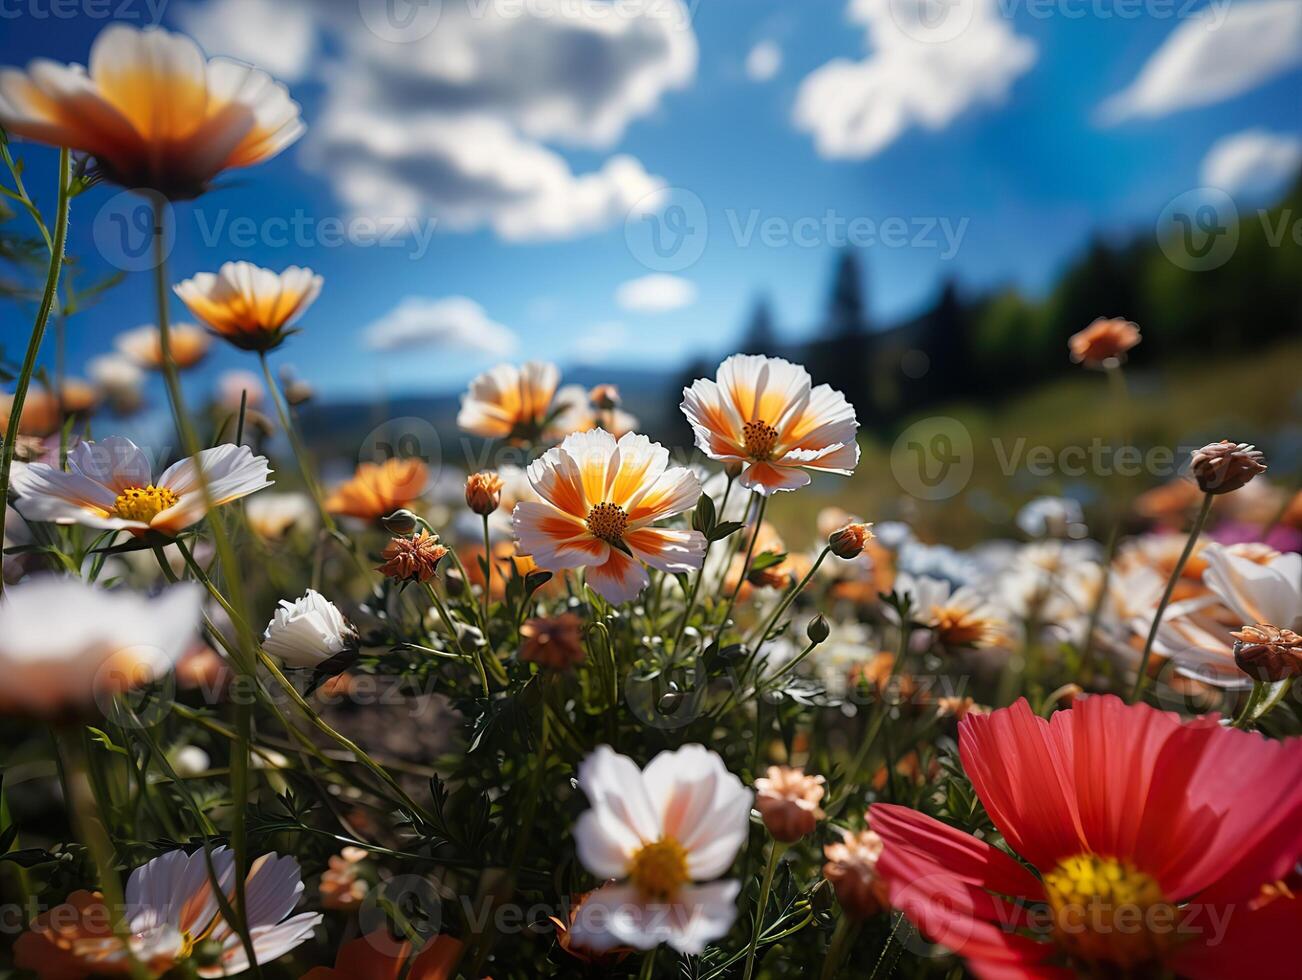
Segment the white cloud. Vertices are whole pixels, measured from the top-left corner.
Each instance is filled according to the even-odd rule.
[[[1216,23],[1217,5],[1207,8],[1205,15],[1183,21],[1148,60],[1133,83],[1100,106],[1099,120],[1107,125],[1135,118],[1150,118],[1193,107],[1218,103],[1246,92],[1302,63],[1302,4],[1295,0],[1259,0],[1237,3],[1222,12],[1223,21]]]
[[[1201,180],[1204,185],[1219,188],[1232,195],[1263,197],[1276,192],[1296,178],[1302,168],[1302,138],[1254,129],[1225,137],[1213,145],[1202,163]]]
[[[616,290],[615,299],[619,306],[630,311],[642,313],[659,313],[673,311],[690,305],[695,301],[697,293],[696,287],[691,281],[675,276],[664,274],[652,274],[622,283]]]
[[[517,338],[510,329],[490,319],[480,304],[464,296],[433,298],[409,296],[385,316],[369,324],[361,333],[366,346],[375,350],[403,350],[431,347],[471,351],[498,356],[510,354],[516,348]]]
[[[627,350],[631,339],[630,331],[626,325],[617,321],[612,321],[598,324],[584,331],[570,351],[570,357],[576,363],[586,365],[596,365],[608,362],[614,354]]]
[[[622,221],[634,206],[657,208],[665,182],[627,155],[611,155],[587,172],[576,172],[556,147],[572,146],[601,151],[612,149],[632,122],[658,110],[667,92],[688,86],[695,74],[699,49],[684,0],[623,0],[616,4],[545,0],[506,4],[459,0],[410,7],[417,18],[408,32],[381,21],[387,0],[213,0],[207,33],[247,30],[227,22],[226,9],[253,4],[280,15],[288,8],[311,13],[323,48],[338,49],[338,59],[322,67],[323,99],[301,148],[304,165],[325,175],[344,204],[357,213],[381,217],[433,216],[457,231],[486,227],[513,241],[560,239],[591,233]]]
[[[262,0],[218,0],[212,4],[188,3],[176,8],[176,19],[182,30],[200,40],[208,55],[221,55],[254,64],[287,83],[303,79],[316,45],[316,29],[311,11],[307,7],[288,2],[273,5]]]
[[[819,153],[825,157],[863,159],[879,153],[913,126],[940,131],[973,106],[1003,104],[1015,80],[1031,68],[1038,55],[1032,40],[1014,33],[1009,20],[1000,15],[999,0],[951,0],[939,9],[931,0],[850,0],[847,17],[864,27],[869,55],[860,61],[838,58],[817,68],[801,82],[793,114],[795,126],[812,134]]]
[[[775,77],[781,67],[783,59],[783,52],[779,45],[771,40],[764,40],[754,45],[748,54],[745,63],[746,76],[753,82],[765,82]]]

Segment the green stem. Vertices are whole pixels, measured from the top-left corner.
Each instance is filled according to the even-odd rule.
[[[488,515],[482,515],[484,558],[484,571],[485,581],[481,596],[483,633],[485,642],[489,643],[489,608],[491,588],[493,559],[490,540]]]
[[[10,408],[3,445],[0,449],[0,542],[3,542],[7,512],[7,502],[13,460],[26,397],[52,308],[57,298],[57,287],[62,268],[67,235],[70,192],[69,149],[62,148],[59,159],[59,183],[54,235],[44,291],[18,377]],[[0,597],[4,588],[3,576],[0,576]]]
[[[454,622],[444,603],[432,585],[426,582],[425,586],[428,596],[438,612],[441,619],[451,636],[452,641],[458,653],[464,658],[472,660],[480,679],[483,694],[486,699],[490,696],[490,688],[481,652],[476,646],[473,655],[468,655],[462,644]]]
[[[654,975],[654,968],[658,947],[653,947],[645,956],[639,972],[639,980],[650,980]]]
[[[787,593],[757,634],[752,634],[749,642],[753,644],[755,657],[779,619],[798,595],[802,593],[818,570],[830,551],[830,547],[825,547],[819,555],[809,570],[796,586]]]
[[[836,975],[859,931],[860,924],[843,913],[836,926],[826,955],[821,973],[821,980],[829,980]]]
[[[720,643],[730,617],[740,592],[747,579],[766,508],[768,497],[760,494],[760,502],[755,514],[744,559],[737,582],[726,604],[724,614],[720,622],[719,630],[715,638],[716,645]]]
[[[1191,529],[1183,550],[1169,577],[1148,633],[1139,665],[1137,677],[1129,700],[1133,703],[1140,698],[1147,682],[1147,671],[1153,645],[1160,626],[1161,619],[1169,603],[1177,583],[1207,520],[1214,498],[1213,493],[1205,493],[1202,505]]]
[[[281,426],[286,435],[297,462],[305,484],[317,507],[323,526],[331,533],[336,532],[336,524],[333,517],[326,509],[322,492],[304,445],[292,421],[278,383],[270,367],[266,351],[259,351],[259,358],[269,395],[275,405]]]
[[[766,865],[756,908],[754,924],[744,967],[743,980],[750,980],[753,974],[757,946],[760,938],[764,916],[767,906],[775,871],[786,846],[775,839],[770,845],[768,861]]]

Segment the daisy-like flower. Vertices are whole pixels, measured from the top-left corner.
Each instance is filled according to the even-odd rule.
[[[1141,341],[1140,331],[1135,323],[1119,318],[1100,318],[1068,339],[1072,361],[1094,367],[1118,365],[1123,361],[1126,353]]]
[[[152,325],[143,325],[118,335],[115,339],[115,344],[119,352],[141,367],[153,370],[162,370],[163,360],[160,333],[157,327]],[[179,323],[169,327],[170,352],[177,368],[183,370],[197,365],[206,355],[211,345],[211,335],[195,324]]]
[[[144,374],[136,362],[120,353],[109,353],[92,358],[87,365],[88,373],[101,395],[116,414],[124,416],[132,414],[140,409],[143,399]]]
[[[954,591],[945,598],[918,613],[918,621],[931,631],[937,643],[949,652],[970,649],[984,649],[1000,645],[1007,636],[1009,627],[1006,615],[994,604],[973,588],[965,586]]]
[[[314,502],[309,495],[299,492],[280,493],[268,492],[258,494],[250,498],[245,506],[245,517],[253,531],[266,541],[280,541],[295,530],[314,531],[319,518]]]
[[[26,70],[0,70],[0,124],[14,135],[91,154],[108,180],[130,189],[147,188],[173,200],[197,197],[224,170],[252,165],[275,156],[304,132],[299,109],[284,86],[256,68],[225,58],[206,59],[193,39],[157,28],[138,29],[116,23],[99,34],[91,48],[88,68],[37,59]]]
[[[544,362],[529,362],[523,365],[502,364],[472,379],[468,390],[462,397],[457,423],[464,430],[484,437],[527,443],[539,441],[561,407],[555,403],[560,374],[556,365]],[[586,406],[586,392],[578,389],[582,404]]]
[[[25,580],[9,588],[0,604],[0,711],[48,718],[89,713],[114,695],[152,682],[169,672],[191,646],[199,624],[203,590],[193,583],[172,587],[154,599],[126,591],[106,591],[76,580],[43,576]]]
[[[623,945],[646,950],[665,942],[681,953],[693,956],[727,933],[736,915],[735,901],[741,885],[736,880],[716,880],[727,872],[747,835],[752,796],[737,777],[728,772],[719,756],[699,745],[689,745],[659,754],[641,771],[633,761],[602,745],[579,766],[578,784],[593,805],[575,824],[574,833],[580,861],[596,876],[617,881],[594,892],[585,901],[583,945],[598,952]]]
[[[267,653],[277,657],[290,667],[315,668],[334,658],[355,652],[358,646],[358,633],[335,605],[314,590],[309,589],[302,598],[292,601],[282,599],[264,634],[262,646]]]
[[[520,551],[532,557],[540,569],[559,570],[587,567],[587,583],[612,604],[633,599],[648,583],[647,565],[671,574],[700,569],[707,544],[701,532],[657,527],[653,524],[692,508],[702,494],[698,478],[687,468],[669,466],[669,452],[643,435],[627,434],[618,440],[603,430],[572,434],[529,466],[528,478],[540,501],[517,503],[513,513],[513,523]]]
[[[69,454],[67,472],[45,463],[32,463],[15,472],[12,480],[18,510],[29,521],[76,524],[109,530],[127,530],[139,536],[152,531],[173,536],[201,520],[208,510],[202,481],[206,480],[212,506],[222,506],[272,484],[267,458],[253,455],[247,447],[225,444],[201,451],[198,455],[173,464],[155,480],[147,455],[127,438],[114,436],[99,442],[78,444]]]
[[[125,890],[129,950],[156,977],[188,958],[203,959],[196,972],[203,978],[231,976],[247,970],[250,964],[239,934],[221,918],[212,888],[203,849],[190,854],[180,849],[165,853],[132,872]],[[130,971],[126,944],[112,932],[110,915],[100,895],[80,890],[70,895],[67,903],[38,916],[14,946],[15,963],[41,977],[62,978],[126,974]],[[290,915],[303,890],[298,864],[293,858],[272,853],[256,859],[249,868],[245,888],[247,924],[258,965],[268,964],[306,941],[323,918],[317,913]],[[217,880],[228,895],[234,890],[235,855],[227,847],[218,847],[210,854]]]
[[[970,714],[958,726],[962,765],[1006,845],[1038,873],[1034,874],[1002,850],[921,813],[896,805],[873,804],[870,823],[885,843],[876,871],[888,882],[890,903],[904,913],[923,934],[960,954],[979,978],[1053,978],[1071,976],[1071,966],[1085,975],[1286,978],[1297,973],[1293,944],[1302,911],[1298,889],[1287,884],[1302,848],[1302,740],[1274,741],[1221,726],[1214,715],[1187,722],[1142,704],[1127,705],[1111,695],[1084,699],[1046,720],[1035,715],[1024,700],[985,716]]]
[[[291,266],[279,273],[241,261],[224,263],[217,273],[200,273],[174,286],[174,291],[197,318],[217,335],[243,350],[266,351],[277,347],[293,332],[290,328],[316,299],[324,281],[310,269]]]
[[[1255,552],[1250,547],[1238,546],[1226,547],[1213,543],[1207,545],[1203,553],[1208,562],[1203,581],[1243,624],[1263,623],[1302,632],[1302,554],[1257,551],[1260,561],[1247,556]]]
[[[682,409],[693,428],[697,446],[713,459],[743,466],[739,483],[764,495],[797,489],[811,482],[810,471],[851,475],[859,459],[856,412],[843,395],[827,385],[813,386],[806,369],[782,359],[755,355],[733,355],[720,365],[715,380],[700,379],[684,391]]]
[[[381,463],[364,462],[359,465],[353,477],[340,486],[327,498],[325,505],[329,513],[375,522],[413,503],[424,493],[429,477],[428,467],[418,459],[401,459],[394,456]]]

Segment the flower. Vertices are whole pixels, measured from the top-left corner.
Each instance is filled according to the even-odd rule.
[[[1207,445],[1192,452],[1190,470],[1202,491],[1213,494],[1225,494],[1242,488],[1255,476],[1265,471],[1264,454],[1249,444],[1223,440]]]
[[[741,465],[740,484],[763,494],[803,487],[812,480],[807,470],[851,475],[859,459],[856,412],[841,393],[824,384],[813,388],[807,370],[786,360],[755,355],[733,355],[720,365],[715,380],[700,379],[684,390],[683,411],[693,428],[697,446],[713,459]]]
[[[583,662],[585,655],[582,634],[583,622],[577,614],[567,612],[552,618],[531,618],[520,627],[522,642],[519,656],[522,661],[534,663],[552,670],[564,670]]]
[[[127,941],[133,954],[155,977],[182,961],[194,957],[203,961],[196,971],[203,979],[243,973],[250,965],[241,938],[221,917],[213,892],[204,850],[188,854],[182,850],[169,851],[133,871],[126,884],[124,921],[130,933]],[[39,915],[14,946],[14,963],[46,979],[128,974],[129,966],[126,946],[112,931],[109,914],[100,895],[78,890],[68,897],[68,903]],[[258,965],[269,963],[307,941],[323,916],[309,912],[288,917],[303,891],[298,864],[293,858],[272,853],[256,859],[249,868],[245,886],[247,924]],[[217,881],[225,892],[232,893],[235,864],[234,852],[223,846],[212,850],[211,859]]]
[[[465,497],[467,505],[474,513],[485,517],[495,512],[499,506],[504,483],[501,477],[490,471],[483,471],[468,476],[465,487]]]
[[[147,455],[127,438],[112,436],[100,442],[79,443],[69,454],[67,472],[45,463],[31,463],[13,474],[12,485],[17,495],[16,506],[27,520],[87,526],[109,530],[127,530],[138,536],[151,531],[173,536],[201,520],[207,512],[209,500],[214,508],[244,497],[272,484],[267,458],[253,455],[249,447],[224,444],[201,451],[198,455],[172,464],[155,481]]]
[[[1114,366],[1123,360],[1126,353],[1141,341],[1140,331],[1135,323],[1119,318],[1099,318],[1092,322],[1089,326],[1073,335],[1068,341],[1072,361],[1090,366]]]
[[[590,949],[584,941],[588,930],[593,927],[600,936],[602,929],[602,922],[589,923],[585,904],[592,895],[601,893],[601,888],[578,895],[570,904],[564,921],[554,916],[548,917],[555,926],[558,946],[568,954],[586,965],[594,967],[612,966],[621,962],[635,951],[630,948],[617,946],[602,950]]]
[[[357,651],[359,641],[357,632],[333,603],[314,590],[308,589],[303,597],[293,602],[282,599],[263,636],[262,647],[267,653],[278,657],[290,667],[315,668],[340,655]]]
[[[1244,626],[1241,630],[1230,633],[1237,641],[1234,648],[1235,661],[1242,670],[1254,679],[1273,683],[1302,675],[1302,636],[1289,629],[1282,629],[1264,624]]]
[[[823,875],[831,884],[841,907],[850,918],[860,920],[872,917],[887,907],[886,883],[878,876],[877,866],[883,847],[882,839],[870,828],[855,833],[842,829],[842,842],[825,845]]]
[[[440,934],[429,940],[413,958],[411,942],[395,940],[382,928],[343,944],[339,949],[334,967],[315,967],[302,976],[301,980],[400,980],[451,980],[456,974],[456,967],[462,956],[464,943],[452,936]]]
[[[121,353],[109,353],[94,357],[87,363],[87,371],[102,397],[107,401],[111,409],[119,415],[126,416],[138,411],[143,401],[142,389],[144,382],[144,374],[136,362]]]
[[[384,575],[402,581],[428,582],[435,577],[439,564],[448,553],[448,549],[438,543],[438,539],[423,529],[413,537],[399,536],[392,538],[380,555],[386,562],[377,569]]]
[[[293,531],[298,530],[310,531],[315,529],[318,517],[316,506],[309,495],[299,492],[278,493],[268,492],[251,497],[245,505],[245,517],[249,525],[258,536],[269,542],[281,541]]]
[[[97,701],[149,683],[168,673],[188,649],[199,626],[203,590],[193,583],[175,586],[154,599],[126,591],[107,591],[73,579],[39,576],[12,585],[0,603],[0,712],[52,718],[67,714],[80,715],[93,710]]]
[[[806,775],[803,769],[783,766],[769,766],[765,776],[755,780],[755,805],[771,835],[779,842],[791,844],[812,832],[825,814],[818,805],[824,795],[824,777]]]
[[[991,710],[979,704],[970,696],[948,696],[938,698],[936,702],[937,718],[944,718],[950,717],[960,721],[969,714],[987,714]]]
[[[919,616],[920,622],[932,631],[937,643],[949,652],[965,649],[983,649],[1000,645],[1006,637],[1008,624],[1002,612],[972,587],[963,586]]]
[[[14,135],[91,154],[108,180],[130,189],[147,188],[173,200],[197,197],[224,170],[248,166],[275,156],[304,132],[297,105],[283,86],[258,69],[224,58],[206,59],[193,39],[157,28],[138,29],[115,23],[99,34],[90,50],[89,69],[42,60],[31,61],[26,72],[15,69],[0,70],[0,124]]]
[[[175,285],[172,289],[193,314],[213,332],[240,349],[263,352],[279,346],[293,331],[289,330],[319,295],[324,280],[310,269],[292,266],[279,273],[241,261],[224,263],[217,273],[200,273]]]
[[[719,756],[697,744],[659,753],[643,771],[630,759],[602,745],[579,766],[578,783],[593,807],[580,816],[573,831],[580,861],[593,875],[616,881],[587,897],[584,945],[599,952],[623,945],[646,950],[665,942],[682,954],[699,955],[707,944],[725,935],[735,919],[739,881],[718,879],[730,868],[747,835],[752,795],[737,777],[728,772]]]
[[[556,409],[554,400],[559,382],[559,371],[555,365],[543,362],[529,362],[521,366],[502,364],[476,377],[462,397],[457,423],[462,429],[481,436],[528,443],[535,442],[541,438]]]
[[[1292,553],[1264,552],[1252,546],[1223,546],[1212,542],[1203,551],[1207,565],[1203,578],[1205,584],[1235,615],[1240,623],[1263,623],[1302,632],[1302,554]],[[1253,554],[1262,560],[1254,560]]]
[[[593,409],[603,412],[609,412],[618,409],[621,404],[621,398],[617,386],[610,384],[598,384],[588,391],[588,400]]]
[[[318,888],[321,898],[322,907],[336,911],[348,911],[358,907],[370,891],[368,882],[360,876],[359,864],[369,855],[361,848],[349,846],[342,849],[340,855],[332,855],[328,860],[328,867],[322,873]]]
[[[1279,742],[1223,727],[1214,715],[1187,722],[1143,704],[1127,705],[1113,695],[1080,699],[1048,720],[1036,716],[1024,699],[1006,709],[966,717],[959,726],[961,763],[1004,843],[1039,875],[991,844],[901,805],[873,804],[870,822],[885,844],[876,868],[888,884],[890,900],[929,938],[959,953],[975,975],[1026,978],[1066,975],[1058,965],[1066,958],[1088,975],[1177,975],[1198,978],[1293,975],[1291,944],[1302,907],[1291,897],[1254,905],[1264,887],[1287,878],[1302,850],[1302,741]]]
[[[335,490],[326,501],[326,510],[333,514],[349,516],[375,522],[416,501],[424,491],[428,480],[428,467],[418,459],[404,459],[393,457],[381,463],[364,462],[359,465],[353,477]]]
[[[611,434],[600,429],[571,435],[528,467],[529,482],[541,500],[518,502],[513,513],[513,524],[520,551],[531,556],[539,567],[553,571],[587,566],[587,584],[612,604],[633,599],[649,581],[643,562],[671,575],[700,568],[707,544],[701,532],[653,527],[656,522],[691,509],[702,493],[696,476],[689,469],[669,466],[669,452],[643,435],[628,434],[616,441]]]
[[[833,532],[828,536],[828,545],[832,553],[839,558],[847,560],[857,558],[863,551],[867,543],[873,536],[871,523],[849,523]]]
[[[156,326],[144,325],[122,333],[115,338],[115,345],[122,354],[141,367],[161,371],[163,361],[160,333]],[[199,363],[207,353],[211,345],[211,336],[199,327],[192,324],[183,323],[172,325],[169,329],[169,342],[172,359],[178,369],[190,368]]]
[[[26,393],[19,422],[19,435],[43,438],[51,435],[60,429],[62,418],[57,397],[44,387],[33,385]],[[13,412],[14,395],[0,395],[0,431],[6,431]]]
[[[266,390],[262,379],[252,372],[244,370],[224,371],[217,379],[216,388],[216,405],[232,412],[238,412],[243,404],[251,416],[260,407],[266,395]]]
[[[1088,533],[1081,506],[1075,499],[1060,497],[1040,497],[1030,501],[1019,510],[1016,516],[1016,525],[1025,533],[1034,538],[1083,538]]]

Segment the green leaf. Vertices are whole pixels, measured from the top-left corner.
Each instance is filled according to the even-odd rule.
[[[769,568],[774,567],[782,563],[787,557],[787,552],[779,552],[765,551],[758,555],[754,558],[750,567],[750,573],[759,572]]]
[[[698,500],[692,515],[692,527],[709,538],[716,526],[716,509],[712,500],[708,495],[702,494]]]
[[[742,522],[721,522],[714,527],[707,537],[710,542],[715,542],[725,539],[740,530],[745,526]]]

